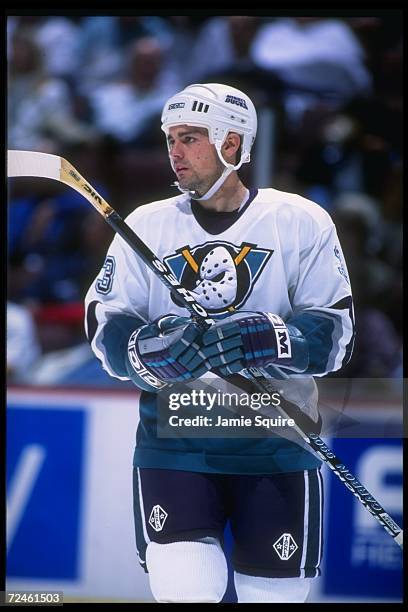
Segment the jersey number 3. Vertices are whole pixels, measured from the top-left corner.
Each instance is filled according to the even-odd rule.
[[[103,294],[107,294],[111,291],[112,287],[114,274],[115,270],[115,260],[113,256],[107,256],[102,269],[103,270],[103,274],[102,278],[98,278],[96,284],[96,292]]]

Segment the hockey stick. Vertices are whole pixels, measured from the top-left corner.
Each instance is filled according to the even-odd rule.
[[[8,151],[8,177],[30,176],[56,180],[68,185],[83,195],[104,218],[107,223],[121,236],[143,261],[180,300],[203,331],[208,329],[214,322],[203,306],[198,303],[190,291],[181,286],[176,278],[116,212],[79,173],[67,160],[58,156],[38,152],[24,151]],[[294,429],[313,451],[333,472],[376,519],[402,549],[403,543],[403,531],[377,501],[329,448],[319,436],[313,432],[313,421],[292,404],[285,402],[285,408],[280,405],[275,408],[286,418],[291,418],[295,422]],[[276,388],[254,367],[241,373],[252,381],[260,390],[270,393],[276,392]]]

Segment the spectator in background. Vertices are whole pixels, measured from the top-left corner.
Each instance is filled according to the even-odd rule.
[[[195,76],[192,56],[199,30],[199,24],[195,23],[192,16],[183,15],[181,16],[170,16],[169,20],[172,30],[170,45],[166,49],[166,63],[167,69],[173,72],[179,78],[180,86],[186,85],[194,80]]]
[[[9,282],[9,295],[18,302],[30,300],[34,303],[63,303],[80,301],[89,278],[95,270],[98,246],[102,251],[111,238],[111,230],[99,215],[91,209],[83,197],[70,188],[57,196],[46,198],[37,197],[17,198],[9,203],[9,251],[11,272]],[[105,189],[97,184],[98,191],[106,196]]]
[[[319,204],[330,208],[334,196],[344,191],[354,191],[363,192],[380,201],[386,198],[389,185],[388,179],[401,156],[401,144],[396,132],[401,123],[400,118],[386,108],[377,100],[370,98],[356,98],[337,112],[316,107],[303,115],[303,130],[299,139],[298,158],[297,177],[304,186],[309,197],[315,195],[313,190],[317,187],[323,195],[323,200],[318,198]],[[378,117],[382,117],[384,121],[378,121]]]
[[[229,72],[239,72],[249,70],[253,67],[249,52],[250,48],[260,24],[260,18],[253,16],[229,16],[227,17],[217,17],[210,19],[203,24],[198,34],[197,40],[193,48],[190,61],[185,68],[190,77],[187,81],[192,82],[204,82],[208,76]]]
[[[286,94],[286,109],[289,114],[289,120],[297,121],[306,109],[316,103],[316,95],[321,95],[325,93],[334,94],[339,102],[349,99],[358,93],[370,91],[371,79],[365,65],[364,49],[350,27],[341,19],[311,18],[281,18],[262,26],[259,30],[251,48],[251,57],[255,65],[273,73],[281,78],[292,91]]]
[[[96,88],[89,96],[90,105],[93,110],[96,128],[103,134],[109,136],[123,144],[146,145],[146,140],[142,137],[149,133],[150,121],[160,113],[163,104],[172,91],[177,88],[174,76],[165,70],[163,48],[158,40],[152,37],[142,37],[128,48],[126,71],[124,80],[109,82]]]
[[[378,203],[362,193],[344,193],[335,200],[332,217],[337,227],[347,263],[354,295],[356,327],[356,339],[353,357],[343,372],[343,376],[364,378],[393,376],[402,364],[402,345],[400,337],[391,317],[385,312],[385,307],[400,274],[376,255],[381,248],[383,218]],[[395,306],[399,310],[400,304],[396,302]]]
[[[7,19],[6,28],[6,37],[7,45],[6,52],[8,58],[11,57],[12,49],[12,42],[15,32],[18,27],[18,17],[9,16]]]
[[[59,153],[62,145],[75,143],[88,142],[96,137],[95,131],[88,126],[77,121],[72,108],[72,100],[68,86],[62,79],[49,77],[44,67],[42,51],[30,34],[17,29],[14,33],[11,43],[11,53],[9,62],[8,103],[8,148],[28,150],[36,150],[52,153]]]
[[[359,127],[355,120],[344,112],[331,112],[318,107],[305,113],[302,121],[303,129],[298,151],[298,162],[296,170],[296,175],[307,197],[316,197],[319,204],[331,211],[336,194],[344,191],[357,192],[364,192],[365,188],[360,142],[360,132]]]
[[[85,95],[90,95],[95,88],[108,82],[120,79],[126,66],[126,56],[128,47],[141,38],[148,37],[153,37],[157,39],[162,47],[166,49],[170,46],[172,39],[172,29],[163,18],[152,16],[94,16],[83,18],[81,25],[81,39],[79,55],[81,65],[77,84],[79,92]]]
[[[35,319],[38,337],[44,352],[72,347],[83,341],[83,308],[81,299],[91,279],[100,266],[100,260],[112,237],[112,230],[81,196],[69,188],[62,195],[46,198],[37,197],[17,198],[9,203],[9,255],[8,296],[11,301],[28,304]],[[105,190],[98,185],[97,190],[106,196]]]
[[[42,20],[35,28],[34,39],[41,49],[43,54],[45,69],[48,75],[52,77],[66,79],[70,84],[77,73],[80,66],[79,52],[81,35],[81,29],[79,24],[75,23],[72,18],[61,16],[52,16]]]
[[[36,364],[41,355],[41,348],[37,336],[34,320],[29,310],[24,306],[8,301],[7,304],[7,375],[8,381],[13,383],[28,382],[31,368]]]
[[[12,267],[12,276],[10,280],[10,293],[17,301],[30,299],[35,303],[77,301],[80,297],[76,280],[81,271],[83,263],[79,250],[77,225],[78,221],[77,215],[71,211],[60,209],[58,197],[57,198],[32,199],[28,204],[26,217],[10,254],[10,263]],[[11,202],[10,210],[11,224],[14,217],[14,206]],[[24,279],[24,283],[19,283],[20,279]],[[23,203],[18,201],[17,206]]]

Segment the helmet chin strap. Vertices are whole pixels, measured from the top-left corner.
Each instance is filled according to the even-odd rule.
[[[235,165],[227,163],[222,156],[221,151],[222,143],[217,142],[215,145],[218,157],[224,166],[225,167],[221,175],[204,195],[199,196],[195,190],[183,189],[177,181],[172,184],[172,185],[177,187],[182,193],[187,194],[193,199],[199,201],[203,200],[207,200],[213,196],[221,187],[227,178],[234,170],[238,170],[241,166],[245,159],[241,159],[238,164]],[[171,159],[170,160],[173,169],[174,171],[173,163]]]
[[[234,167],[229,168],[227,166],[223,171],[221,175],[217,180],[205,194],[201,196],[194,190],[185,189],[180,186],[179,182],[174,182],[173,185],[177,187],[181,192],[189,195],[192,199],[200,201],[201,200],[207,200],[213,196],[221,187],[224,182],[234,169]]]

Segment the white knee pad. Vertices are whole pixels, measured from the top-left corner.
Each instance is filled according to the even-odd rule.
[[[180,603],[218,603],[222,598],[226,590],[228,578],[227,563],[219,541],[214,538],[205,538],[198,541],[183,541],[164,544],[149,542],[147,549],[146,558],[151,590],[157,602]]]
[[[305,602],[309,592],[312,579],[292,578],[276,578],[258,577],[246,575],[234,572],[234,581],[239,603],[256,603],[260,602],[279,603],[301,603]]]

